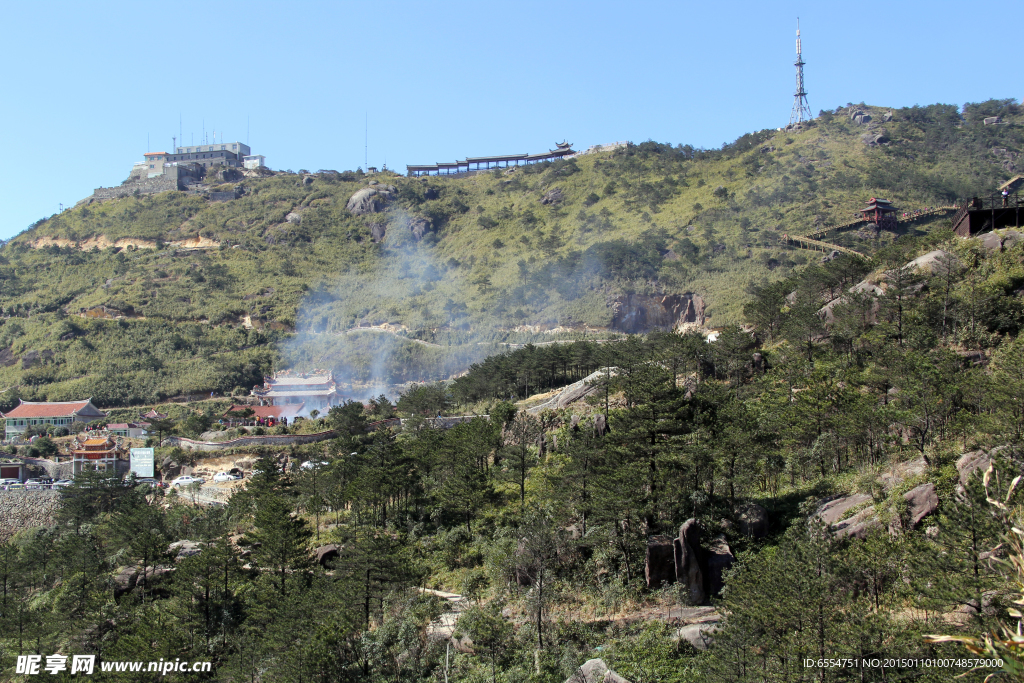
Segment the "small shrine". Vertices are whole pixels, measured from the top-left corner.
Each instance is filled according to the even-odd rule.
[[[84,432],[76,437],[68,446],[68,450],[72,458],[73,465],[72,472],[77,474],[88,469],[94,470],[118,472],[118,462],[125,462],[124,468],[127,469],[128,461],[128,450],[111,435],[98,435],[94,433]]]

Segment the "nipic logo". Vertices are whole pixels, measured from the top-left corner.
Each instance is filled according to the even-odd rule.
[[[55,654],[44,657],[40,655],[18,655],[15,674],[36,675],[45,672],[54,675],[63,672],[74,674],[92,675],[96,662],[96,655],[72,655],[69,669],[68,664],[68,656]],[[210,672],[212,664],[208,661],[191,662],[187,661],[162,659],[158,661],[101,661],[99,667],[102,672],[154,672],[163,676],[169,673]]]
[[[17,674],[35,675],[40,673],[40,669],[43,659],[43,655],[21,655],[17,657],[16,670]],[[93,673],[95,662],[95,655],[74,655],[71,659],[70,674],[82,673],[89,675]],[[45,657],[46,662],[42,669],[53,676],[60,672],[68,671],[68,657],[63,655],[49,655]]]

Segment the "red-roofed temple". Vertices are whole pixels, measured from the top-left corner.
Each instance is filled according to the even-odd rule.
[[[31,426],[49,425],[70,427],[73,422],[90,422],[107,416],[98,409],[88,399],[80,401],[54,402],[32,402],[22,401],[13,410],[0,414],[5,420],[5,438],[9,440],[22,437]]]
[[[84,432],[68,445],[68,449],[73,459],[73,473],[77,474],[87,469],[92,469],[116,473],[118,469],[118,464],[122,462],[121,469],[128,469],[127,450],[112,437],[108,436],[89,438]]]

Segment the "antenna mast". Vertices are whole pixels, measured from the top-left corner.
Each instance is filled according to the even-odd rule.
[[[364,126],[364,171],[366,171],[368,167],[368,113],[365,113]]]
[[[797,58],[795,63],[796,71],[796,89],[793,106],[789,123],[790,126],[813,119],[806,96],[807,96],[804,85],[804,80],[803,67],[805,63],[802,59],[801,37],[798,17],[798,26],[796,34],[796,50]]]

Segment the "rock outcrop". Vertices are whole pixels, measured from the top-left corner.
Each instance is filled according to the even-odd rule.
[[[695,519],[689,519],[681,526],[679,536],[673,541],[674,549],[675,580],[685,587],[686,595],[692,604],[702,604],[707,596],[704,584],[705,573],[702,569],[700,540],[701,534],[699,525]]]
[[[627,333],[640,333],[657,329],[670,330],[687,323],[701,325],[705,323],[705,301],[697,294],[688,292],[684,294],[656,295],[628,294],[617,297],[611,304],[613,311],[612,328]]]
[[[652,537],[648,540],[645,565],[645,577],[649,588],[657,588],[674,582],[676,578],[674,538],[661,535]]]
[[[837,536],[851,536],[862,539],[866,537],[870,530],[880,526],[875,513],[874,505],[866,505],[874,500],[870,495],[858,493],[846,496],[841,496],[824,501],[814,515],[831,528]],[[864,508],[854,513],[855,508]]]
[[[956,465],[959,475],[960,486],[965,486],[974,472],[979,471],[983,473],[989,466],[992,463],[993,457],[1000,449],[994,449],[988,452],[981,450],[974,451],[963,454],[957,461]]]
[[[431,225],[428,219],[421,217],[414,217],[410,219],[409,224],[410,231],[417,240],[421,240],[430,229]]]
[[[679,629],[678,634],[679,638],[687,642],[696,649],[701,651],[705,650],[711,645],[713,637],[713,633],[717,630],[718,626],[716,622],[690,624]]]
[[[176,562],[201,553],[205,544],[188,540],[180,540],[170,544],[168,548],[167,553],[174,556]]]
[[[911,527],[916,527],[926,516],[935,512],[938,508],[938,499],[934,484],[926,482],[903,494],[903,498],[907,503],[908,522]]]
[[[315,550],[316,562],[321,566],[326,567],[328,563],[337,559],[340,555],[340,547],[335,544],[329,544],[324,546],[319,547]]]
[[[564,199],[564,195],[562,189],[557,187],[546,192],[540,200],[542,205],[552,205],[561,203]]]
[[[378,243],[384,240],[386,233],[386,224],[382,222],[375,222],[370,225],[371,238],[373,242]]]
[[[610,669],[602,659],[598,658],[589,660],[579,667],[573,675],[566,679],[565,683],[630,683],[629,681]]]
[[[347,210],[354,215],[360,215],[379,212],[383,210],[385,204],[397,195],[397,189],[392,185],[376,184],[359,190],[352,195],[346,205]]]
[[[708,588],[711,595],[719,594],[724,586],[723,573],[734,564],[735,558],[724,536],[719,534],[708,546],[706,563]]]

